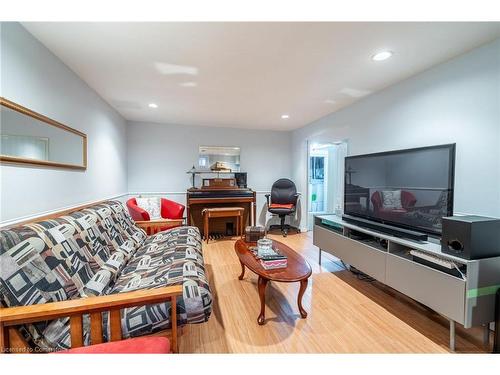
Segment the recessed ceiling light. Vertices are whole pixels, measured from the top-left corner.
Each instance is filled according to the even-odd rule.
[[[181,74],[194,75],[198,75],[198,68],[193,66],[171,64],[163,62],[154,62],[155,67],[160,74],[167,75],[174,75]]]
[[[158,108],[158,105],[154,103],[151,103],[147,105],[151,108]]]
[[[328,99],[324,100],[324,103],[329,104],[335,104],[336,102],[335,100],[331,99]]]
[[[340,90],[340,94],[341,93],[354,98],[360,98],[365,96],[371,93],[371,91],[362,89],[350,88],[344,88]]]
[[[178,84],[182,87],[196,87],[197,85],[197,83],[195,82],[185,82]]]
[[[283,114],[282,116],[281,114],[281,119],[288,119],[289,117],[289,115],[287,114]]]
[[[375,61],[383,61],[389,58],[393,55],[393,52],[391,51],[380,51],[372,56],[372,60]]]

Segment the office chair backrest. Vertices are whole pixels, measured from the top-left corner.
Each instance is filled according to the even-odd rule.
[[[284,178],[280,179],[273,183],[271,191],[271,203],[280,204],[297,204],[297,195],[296,197],[297,191],[296,186],[292,180]]]

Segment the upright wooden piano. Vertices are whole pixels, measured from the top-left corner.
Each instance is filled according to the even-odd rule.
[[[252,189],[233,187],[235,188],[205,188],[191,188],[187,190],[187,195],[186,199],[187,205],[187,224],[198,227],[203,234],[203,222],[202,211],[204,208],[217,207],[241,207],[245,209],[243,220],[245,226],[250,225],[254,225],[256,218],[256,193]],[[236,223],[235,218],[217,218],[210,222],[210,232],[224,235],[235,235]]]

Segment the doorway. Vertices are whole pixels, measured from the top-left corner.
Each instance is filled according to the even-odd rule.
[[[344,159],[347,154],[347,143],[343,142],[315,143],[308,143],[308,169],[307,176],[308,180],[307,185],[308,189],[307,204],[307,224],[308,230],[312,230],[314,223],[314,215],[329,213],[341,213],[343,204],[344,164]]]

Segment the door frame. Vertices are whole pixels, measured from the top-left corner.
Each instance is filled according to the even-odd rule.
[[[349,138],[345,138],[340,140],[334,140],[332,141],[326,140],[322,142],[318,141],[312,141],[312,139],[306,139],[306,163],[305,174],[304,179],[305,177],[306,193],[306,215],[305,226],[308,231],[309,225],[309,196],[310,192],[309,185],[309,160],[311,155],[310,148],[313,143],[324,144],[330,143],[335,144],[339,144],[346,143],[346,156],[348,156],[350,147],[349,146]]]

